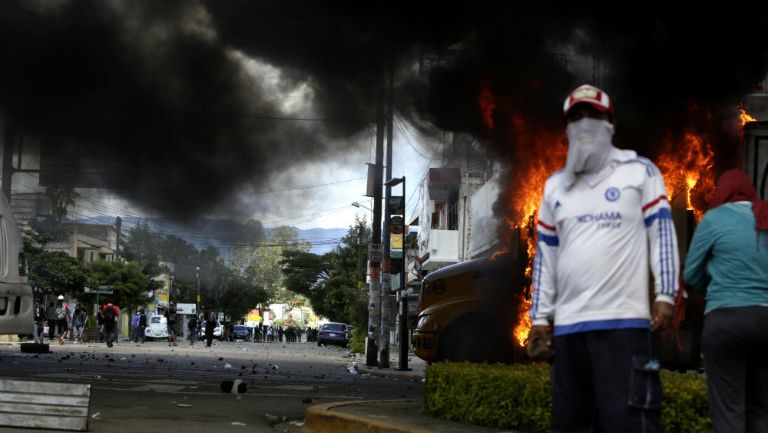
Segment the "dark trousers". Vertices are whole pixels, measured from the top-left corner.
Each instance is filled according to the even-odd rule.
[[[765,355],[765,351],[768,346],[768,307],[719,308],[706,314],[702,338],[702,349],[708,384],[710,414],[715,431],[719,433],[747,433],[768,432],[768,359]]]
[[[56,331],[57,324],[57,320],[55,319],[48,319],[47,321],[49,329],[49,340],[51,340],[54,338]]]
[[[205,334],[206,340],[206,344],[209,348],[210,347],[212,343],[213,335],[212,326],[208,325],[207,324]]]
[[[104,326],[104,332],[107,343],[109,345],[117,339],[116,332],[116,326],[113,322],[112,324],[105,323]]]
[[[642,433],[662,433],[660,409],[661,389],[657,363],[648,366],[650,355],[649,331],[642,329],[622,329],[618,330],[585,332],[554,337],[554,360],[552,368],[552,432]]]

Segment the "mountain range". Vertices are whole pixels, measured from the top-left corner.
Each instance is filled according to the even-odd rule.
[[[234,247],[247,244],[252,235],[252,228],[248,225],[225,219],[210,219],[202,218],[187,222],[164,218],[123,217],[122,222],[122,230],[124,234],[141,222],[146,222],[151,230],[166,235],[174,235],[201,249],[210,245],[219,249],[223,256],[227,256],[229,251]],[[302,229],[296,228],[299,240],[311,244],[310,252],[317,254],[324,254],[331,251],[340,243],[340,239],[347,233],[348,229],[344,228],[318,228]],[[77,221],[82,223],[115,224],[115,216],[96,216]],[[265,239],[269,239],[270,234],[277,228],[263,228]],[[269,244],[266,240],[262,243]]]

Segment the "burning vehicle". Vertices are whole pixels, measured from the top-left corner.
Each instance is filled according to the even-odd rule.
[[[482,362],[530,362],[525,350],[531,325],[528,313],[532,291],[531,274],[536,245],[535,222],[543,185],[548,175],[563,165],[567,149],[564,139],[554,134],[539,133],[536,137],[524,135],[529,132],[522,118],[509,123],[516,140],[539,147],[542,140],[548,143],[550,158],[526,158],[522,151],[515,155],[517,176],[509,176],[502,183],[500,198],[501,212],[496,213],[503,221],[499,235],[502,247],[489,257],[463,262],[434,271],[422,279],[420,311],[414,334],[416,355],[429,362],[448,360]],[[697,222],[702,218],[714,189],[717,159],[711,134],[691,126],[670,134],[663,139],[655,161],[663,175],[672,209],[681,263],[683,262]],[[700,338],[703,322],[704,298],[701,293],[685,290],[681,281],[676,301],[676,315],[671,329],[654,335],[654,349],[665,368],[678,370],[701,369]],[[760,196],[765,198],[768,180],[768,122],[755,122],[742,108],[739,117],[742,142],[746,144],[742,165],[757,187]],[[496,109],[495,103],[488,103],[493,97],[487,94],[479,99],[480,108]],[[493,127],[492,116],[488,112],[488,126]]]
[[[422,282],[419,316],[413,339],[417,356],[428,361],[514,362],[524,359],[522,348],[512,332],[519,318],[521,304],[519,299],[524,283],[520,267],[521,259],[505,256],[495,259],[475,259],[449,266],[429,274]]]

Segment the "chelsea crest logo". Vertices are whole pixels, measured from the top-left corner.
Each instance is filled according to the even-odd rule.
[[[605,192],[605,197],[607,201],[613,202],[619,199],[620,195],[620,191],[618,188],[614,187],[609,187]]]

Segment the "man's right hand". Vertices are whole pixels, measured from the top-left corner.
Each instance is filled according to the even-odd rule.
[[[534,341],[539,340],[543,341],[547,346],[547,347],[551,347],[551,334],[549,325],[533,325],[529,339],[529,345]]]
[[[534,359],[545,359],[551,357],[551,328],[547,325],[536,325],[532,327],[526,350],[527,355]]]

